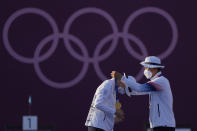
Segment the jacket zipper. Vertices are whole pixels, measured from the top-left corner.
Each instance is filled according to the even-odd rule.
[[[158,108],[158,115],[160,118],[160,109],[159,104],[157,104]]]
[[[106,114],[104,112],[104,117],[103,122],[106,118]]]

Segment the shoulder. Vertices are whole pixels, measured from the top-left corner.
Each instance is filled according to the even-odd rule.
[[[108,79],[102,82],[104,83],[101,84],[106,85],[112,85],[114,81],[113,79]]]
[[[165,76],[161,76],[159,77],[158,77],[153,80],[150,81],[154,82],[159,83],[169,82],[167,78]]]
[[[110,86],[111,88],[113,84],[113,80],[112,79],[108,79],[102,82],[102,83],[98,88],[98,90],[109,90],[110,88]]]
[[[169,85],[169,81],[165,76],[161,76],[156,78],[155,79],[150,81],[150,83],[152,83],[159,86],[161,88],[163,88]]]

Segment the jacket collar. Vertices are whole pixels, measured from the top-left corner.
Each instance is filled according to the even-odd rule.
[[[162,73],[160,72],[162,71],[158,72],[159,73],[155,74],[155,76],[150,79],[153,80],[158,77],[160,77]]]

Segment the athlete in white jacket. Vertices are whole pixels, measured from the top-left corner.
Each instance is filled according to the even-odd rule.
[[[113,131],[114,124],[115,120],[115,112],[117,116],[122,117],[123,114],[118,114],[122,112],[120,112],[118,113],[116,108],[117,98],[117,94],[115,86],[115,79],[108,79],[110,80],[105,80],[97,89],[93,98],[93,99],[88,115],[85,125],[86,126],[88,127],[88,131]],[[117,81],[117,85],[116,87],[120,85],[119,81],[118,83]],[[121,119],[123,118],[119,118]]]
[[[170,84],[167,78],[162,75],[161,70],[165,67],[161,65],[161,62],[159,58],[154,56],[149,56],[151,57],[146,57],[145,61],[140,63],[145,67],[144,75],[145,75],[147,79],[151,80],[144,84],[137,83],[133,77],[132,76],[126,77],[127,76],[122,76],[119,72],[113,71],[112,70],[111,76],[117,78],[122,79],[120,80],[126,84],[122,87],[126,89],[126,90],[131,89],[135,95],[149,94],[150,113],[149,115],[150,127],[152,131],[175,131],[175,125],[176,127],[175,120],[173,110],[173,98],[170,86]]]

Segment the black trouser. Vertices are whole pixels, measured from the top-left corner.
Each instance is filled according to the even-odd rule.
[[[156,128],[152,128],[151,131],[175,131],[175,128],[173,127],[154,127]]]
[[[88,131],[105,131],[102,129],[89,126],[88,129]]]

